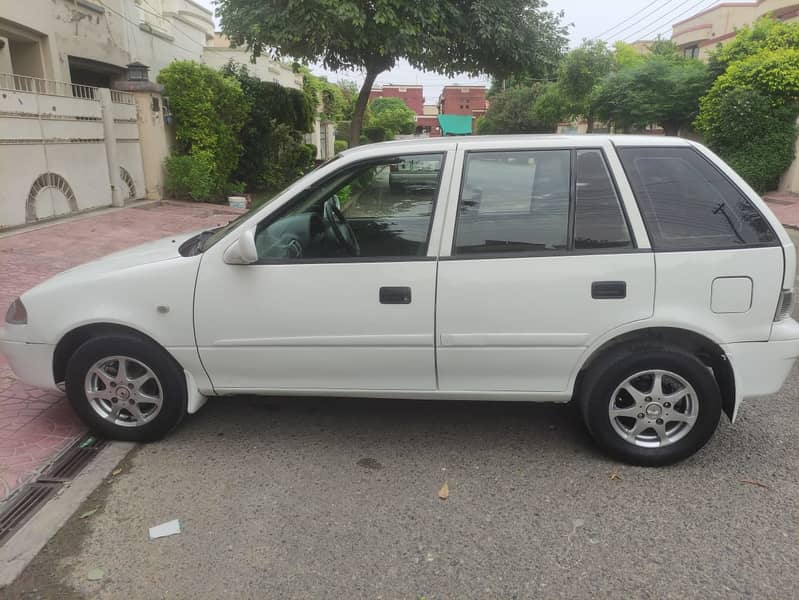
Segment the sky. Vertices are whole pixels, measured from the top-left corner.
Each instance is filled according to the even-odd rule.
[[[583,39],[600,37],[611,43],[618,40],[631,41],[654,38],[659,34],[669,38],[672,24],[716,4],[717,0],[548,0],[549,10],[564,12],[563,22],[569,26],[570,47],[578,46]],[[463,75],[452,78],[415,69],[402,60],[394,69],[379,76],[375,84],[423,84],[426,103],[435,104],[443,87],[448,84],[489,84],[488,77],[471,77]],[[331,72],[318,65],[311,68],[313,73],[326,76],[331,82],[346,79],[362,83],[363,75],[359,72]],[[202,0],[203,4],[210,5],[209,0]]]

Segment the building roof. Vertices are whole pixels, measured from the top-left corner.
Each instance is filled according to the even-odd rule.
[[[439,124],[440,124],[443,135],[468,135],[472,133],[472,117],[469,115],[438,115]]]

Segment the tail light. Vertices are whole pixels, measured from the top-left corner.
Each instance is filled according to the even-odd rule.
[[[783,289],[781,292],[777,308],[774,319],[775,322],[783,320],[791,316],[795,301],[795,295],[793,289]]]

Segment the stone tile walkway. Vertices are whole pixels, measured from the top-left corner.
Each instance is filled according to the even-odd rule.
[[[799,195],[783,192],[771,192],[762,197],[784,226],[799,229]]]
[[[148,241],[179,233],[225,224],[240,212],[221,205],[170,202],[135,206],[53,223],[40,228],[20,230],[0,238],[0,318],[4,318],[6,308],[16,296],[56,273],[107,254]],[[25,385],[15,379],[4,357],[0,353],[0,501],[9,496],[12,491],[29,480],[56,455],[84,431],[62,394]]]

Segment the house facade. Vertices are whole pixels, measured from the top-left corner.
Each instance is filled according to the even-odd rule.
[[[717,46],[734,37],[737,30],[752,23],[762,16],[770,15],[778,19],[790,21],[799,21],[799,2],[788,0],[753,0],[746,2],[721,2],[672,25],[672,41],[678,46],[685,56],[707,60],[710,54]]]
[[[469,116],[472,120],[472,134],[476,131],[476,120],[485,114],[488,106],[486,97],[487,91],[485,86],[471,85],[448,85],[443,88],[438,101],[439,115],[446,115]]]
[[[228,41],[214,33],[213,12],[193,0],[0,0],[0,181],[0,229],[103,206],[121,205],[132,199],[161,199],[163,190],[163,162],[170,150],[169,104],[155,80],[159,71],[175,60],[193,60],[217,68],[230,61],[249,64],[255,76],[300,90],[303,78],[285,66],[262,56],[251,66],[246,51],[229,47]]]
[[[386,84],[381,86],[375,86],[370,93],[369,100],[371,101],[377,98],[397,98],[401,100],[413,111],[415,115],[422,115],[424,102],[423,85],[398,85]]]

